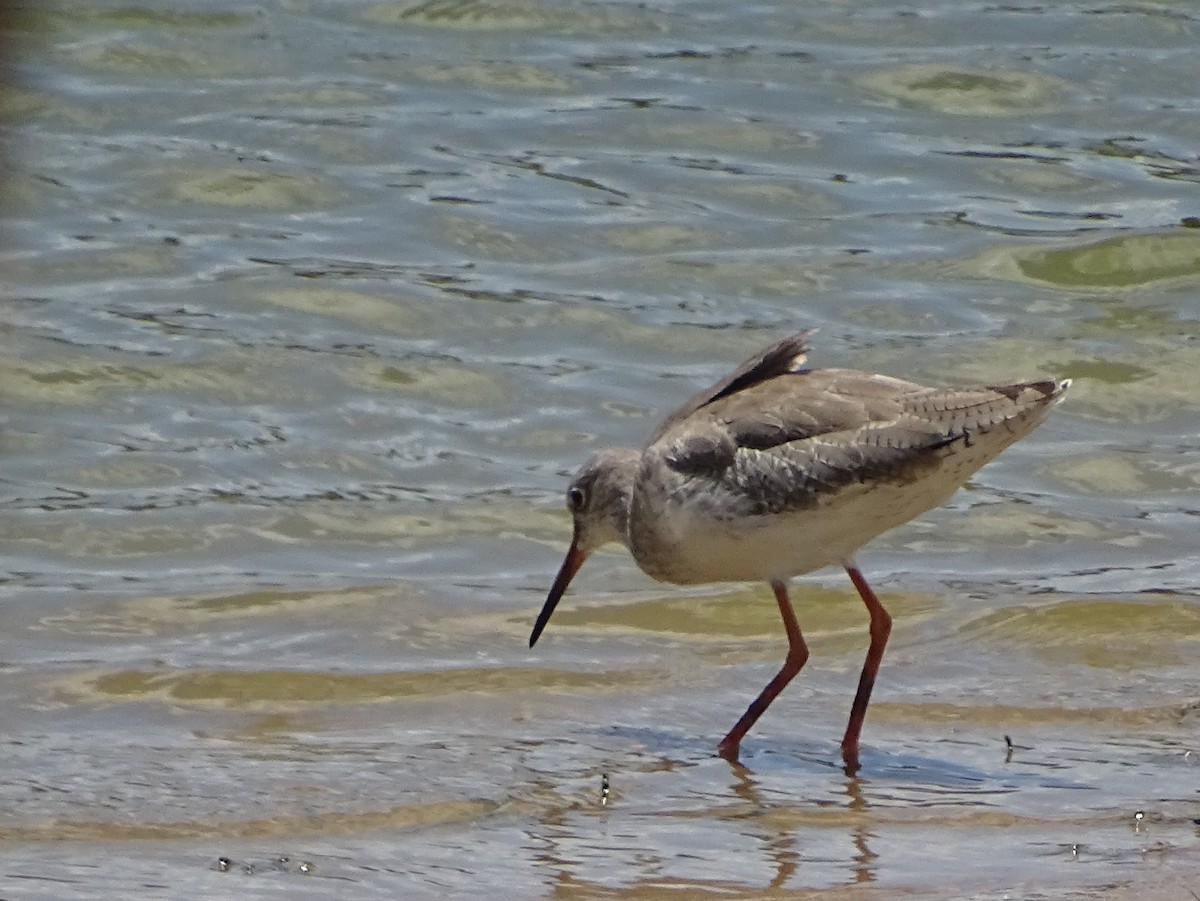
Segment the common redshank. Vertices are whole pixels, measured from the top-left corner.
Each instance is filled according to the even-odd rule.
[[[853,552],[880,534],[944,503],[973,473],[1042,422],[1051,407],[1062,399],[1071,381],[1047,380],[978,388],[932,388],[888,376],[846,369],[812,369],[805,365],[812,329],[777,341],[669,415],[642,448],[611,448],[597,451],[574,476],[565,495],[574,520],[573,540],[530,634],[533,647],[574,575],[592,551],[613,540],[627,545],[640,569],[657,580],[679,584],[761,580],[771,584],[787,635],[788,651],[782,667],[717,746],[719,755],[736,762],[743,737],[805,663],[810,655],[788,595],[788,579],[831,564],[842,564],[870,613],[870,643],[840,750],[848,769],[857,770],[860,732],[893,621],[856,565]]]

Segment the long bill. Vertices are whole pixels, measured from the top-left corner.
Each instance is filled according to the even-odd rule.
[[[534,646],[548,622],[557,604],[566,590],[571,580],[589,554],[581,548],[576,534],[548,594],[547,598],[534,624],[529,641],[530,648]]]

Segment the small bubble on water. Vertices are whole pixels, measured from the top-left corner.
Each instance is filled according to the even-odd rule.
[[[303,861],[298,866],[299,871],[303,874],[311,874],[315,868],[311,862]]]

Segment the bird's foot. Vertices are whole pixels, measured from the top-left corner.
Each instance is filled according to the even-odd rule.
[[[852,777],[856,776],[860,769],[859,751],[857,742],[850,744],[843,742],[841,747],[841,751],[844,764],[844,772],[847,777]]]
[[[718,755],[732,764],[739,764],[740,745],[740,741],[730,741],[727,738],[718,744],[716,749]]]

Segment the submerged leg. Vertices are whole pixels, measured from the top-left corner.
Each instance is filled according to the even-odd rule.
[[[741,740],[772,702],[800,670],[808,659],[809,652],[798,625],[784,582],[772,581],[771,586],[774,592],[784,624],[788,639],[788,653],[780,670],[750,705],[745,713],[717,746],[718,754],[731,761],[737,760]]]
[[[849,576],[859,593],[869,612],[871,641],[864,663],[846,731],[841,746],[844,760],[849,770],[857,770],[859,738],[872,690],[891,630],[892,620],[861,573],[853,559],[848,559],[844,565]]]

